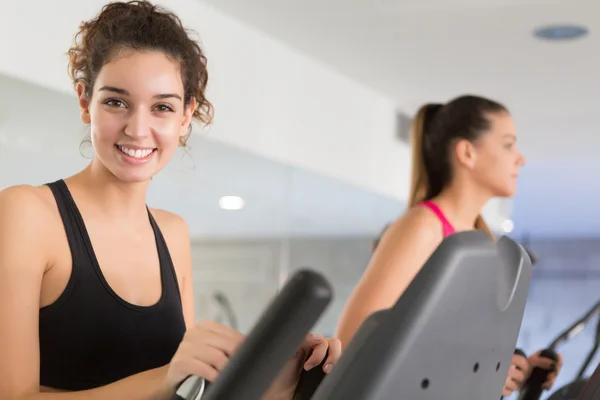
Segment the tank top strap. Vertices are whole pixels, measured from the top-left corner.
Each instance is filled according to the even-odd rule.
[[[80,274],[88,272],[82,271],[79,266],[88,261],[88,255],[83,233],[85,230],[79,211],[64,180],[61,179],[56,181],[46,184],[52,191],[65,231],[72,258],[72,272],[65,293],[61,296],[60,300],[67,297],[69,292],[73,290],[74,285]],[[50,308],[56,308],[61,301],[56,301]]]
[[[424,201],[419,205],[429,208],[437,217],[440,221],[442,225],[444,238],[454,233],[455,233],[455,229],[446,217],[438,205],[431,201]]]
[[[67,239],[72,252],[77,252],[85,247],[84,241],[82,239],[80,222],[81,222],[79,211],[63,179],[46,184],[51,190],[55,199],[66,233]]]

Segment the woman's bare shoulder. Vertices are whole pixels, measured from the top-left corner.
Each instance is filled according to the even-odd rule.
[[[179,239],[184,239],[189,238],[189,229],[185,220],[179,215],[169,211],[161,209],[150,208],[150,211],[163,233],[169,236],[173,236]]]
[[[55,200],[49,187],[45,185],[37,186],[23,184],[12,186],[0,190],[0,214],[4,215],[9,214],[25,221],[32,220],[40,223],[54,217],[57,209]]]
[[[22,271],[29,268],[40,274],[47,268],[51,255],[54,251],[57,234],[57,229],[60,219],[51,191],[48,187],[26,185],[10,186],[0,191],[0,268],[16,268]]]
[[[386,235],[397,237],[407,236],[409,235],[415,239],[439,241],[442,235],[439,219],[428,209],[424,207],[412,207],[392,223],[386,231]]]

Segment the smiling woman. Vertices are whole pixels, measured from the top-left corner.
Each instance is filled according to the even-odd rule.
[[[0,327],[0,392],[6,399],[63,400],[83,397],[91,399],[170,399],[178,384],[191,374],[214,380],[245,337],[225,325],[205,321],[195,325],[190,239],[187,224],[178,216],[167,211],[146,207],[146,194],[150,179],[166,166],[178,146],[186,146],[193,118],[206,125],[212,121],[212,107],[204,95],[208,77],[203,50],[189,36],[177,16],[146,1],[116,2],[105,6],[97,17],[82,24],[69,53],[69,68],[78,97],[81,120],[88,125],[95,155],[87,167],[71,177],[40,186],[18,185],[0,191]],[[319,337],[303,344],[304,349],[313,351],[305,365],[319,365],[329,353],[325,369],[336,361],[341,350],[340,342]],[[277,380],[269,394],[278,398],[292,392],[299,371],[291,370]],[[55,394],[40,396],[41,391]]]
[[[86,86],[80,82],[76,84],[84,122],[91,125],[91,138],[96,154],[95,159],[119,178],[124,180],[145,181],[165,166],[174,153],[177,145],[186,143],[192,115],[198,101],[194,96],[184,101],[184,85],[179,75],[180,67],[163,53],[152,49],[142,52],[123,48],[110,62],[106,63],[97,76],[92,89],[92,96],[88,98]],[[129,168],[133,165],[139,168]]]

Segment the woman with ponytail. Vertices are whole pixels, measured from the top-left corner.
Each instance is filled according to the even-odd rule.
[[[428,104],[421,107],[414,119],[412,129],[412,167],[408,211],[387,227],[378,242],[368,267],[347,303],[338,327],[337,335],[346,346],[365,319],[374,312],[391,307],[404,292],[415,276],[444,238],[458,231],[482,230],[494,237],[481,215],[482,208],[492,197],[510,197],[514,195],[519,171],[526,161],[518,150],[515,125],[507,109],[495,101],[478,96],[466,95],[454,99],[446,104]],[[529,359],[514,357],[504,389],[505,396],[519,389],[528,376],[533,364],[550,369],[550,361],[535,355]],[[544,387],[550,388],[556,376],[554,372]]]

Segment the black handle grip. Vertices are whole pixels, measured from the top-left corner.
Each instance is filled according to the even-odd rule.
[[[292,400],[307,400],[311,399],[318,387],[326,376],[326,374],[323,370],[326,360],[327,362],[328,352],[319,366],[314,367],[308,371],[303,370],[301,374],[295,391]]]
[[[290,277],[280,292],[269,305],[226,366],[220,373],[218,378],[207,389],[201,400],[219,400],[230,399],[259,400],[281,370],[302,344],[309,330],[314,326],[333,298],[333,289],[325,277],[317,272],[306,270],[300,270]]]
[[[527,358],[527,357],[526,353],[521,349],[517,348],[514,351],[514,355],[517,355]]]
[[[548,376],[552,371],[536,367],[533,370],[520,393],[519,400],[537,400],[540,398],[543,391],[542,385],[547,380]],[[551,349],[544,349],[539,356],[550,359],[556,362],[559,358],[557,353]]]
[[[216,380],[209,384],[200,377],[190,377],[181,384],[173,400],[197,400],[199,392],[203,392],[200,397],[204,400],[238,399],[255,400],[260,398],[285,364],[302,343],[308,331],[317,321],[333,298],[333,289],[325,277],[319,273],[308,270],[299,270],[290,277],[284,286],[262,314],[239,348]],[[199,390],[201,383],[204,390]]]

